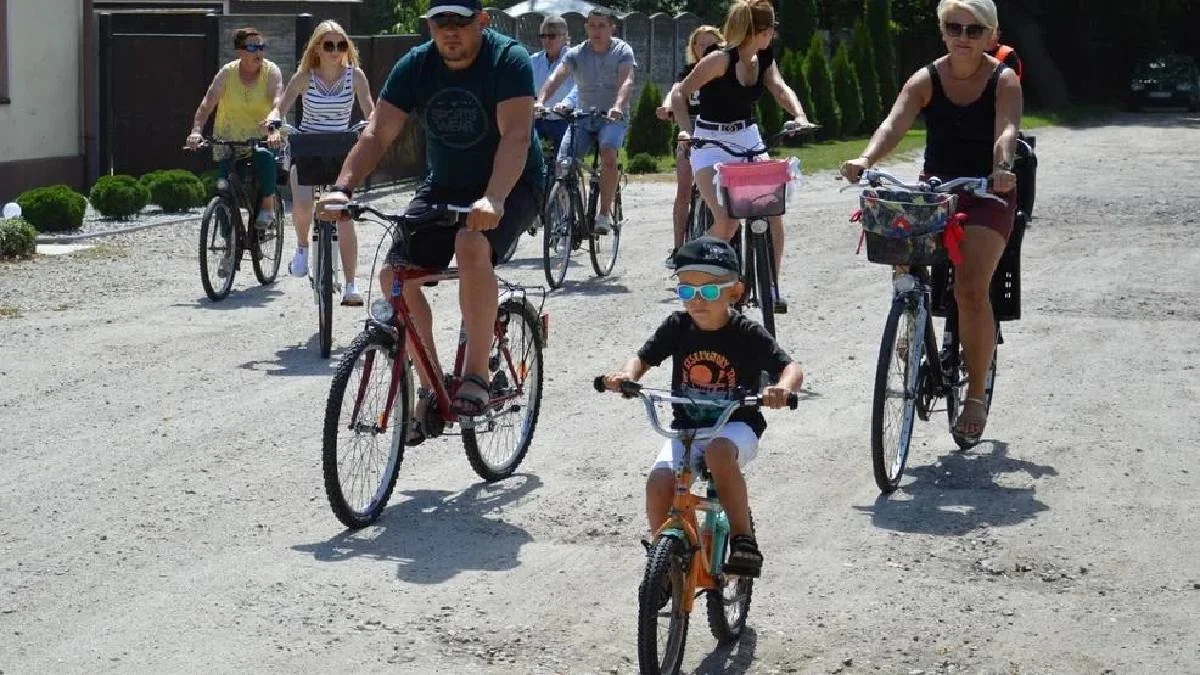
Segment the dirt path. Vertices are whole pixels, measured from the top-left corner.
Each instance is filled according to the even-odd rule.
[[[633,403],[591,394],[590,377],[624,361],[672,306],[665,256],[671,185],[635,184],[626,199],[636,222],[627,230],[617,276],[600,283],[575,266],[569,286],[549,301],[553,325],[542,419],[521,476],[493,486],[478,484],[454,438],[434,441],[408,454],[392,504],[377,527],[348,535],[330,514],[319,479],[319,428],[332,367],[314,354],[315,315],[306,283],[288,278],[268,290],[251,285],[247,267],[226,303],[205,301],[197,278],[192,225],[120,236],[82,254],[0,266],[0,385],[0,672],[388,671],[393,672],[633,672],[635,596],[642,565],[642,480],[658,446]],[[1037,218],[1024,243],[1024,320],[1006,326],[990,440],[967,454],[956,454],[941,422],[919,426],[906,485],[889,500],[879,499],[871,478],[867,439],[872,373],[889,292],[883,271],[853,255],[857,235],[845,219],[855,200],[826,174],[813,177],[790,215],[785,286],[793,311],[781,320],[781,338],[809,372],[811,393],[797,413],[776,412],[749,481],[766,562],[744,640],[731,651],[716,649],[699,613],[694,618],[686,665],[697,672],[1071,673],[1200,672],[1200,470],[1191,463],[1200,439],[1196,366],[1200,349],[1200,220],[1196,208],[1200,120],[1178,116],[1120,117],[1107,127],[1039,132],[1042,166]],[[527,237],[511,278],[540,282],[540,246]],[[359,312],[337,311],[335,348],[346,345],[359,327]],[[450,331],[451,290],[440,289],[436,302]]]

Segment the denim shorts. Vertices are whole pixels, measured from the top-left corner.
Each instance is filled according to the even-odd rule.
[[[558,156],[560,162],[569,158],[582,159],[587,155],[592,146],[592,140],[598,136],[601,149],[618,149],[623,146],[628,127],[625,121],[616,122],[593,118],[577,121],[568,129],[561,144]]]

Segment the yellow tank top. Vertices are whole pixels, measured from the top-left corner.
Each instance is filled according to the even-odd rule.
[[[214,136],[219,139],[231,141],[244,141],[261,137],[259,123],[265,119],[270,112],[273,102],[268,95],[267,84],[270,72],[279,70],[277,65],[265,59],[256,82],[250,86],[244,85],[238,72],[239,61],[228,62],[222,69],[225,73],[225,84],[223,93],[218,105],[214,127]]]

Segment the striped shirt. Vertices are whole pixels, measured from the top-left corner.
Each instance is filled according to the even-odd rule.
[[[320,78],[315,70],[310,72],[309,83],[303,95],[303,112],[300,126],[301,132],[334,132],[348,130],[355,98],[354,85],[355,67],[347,67],[342,77],[331,86],[326,85]]]

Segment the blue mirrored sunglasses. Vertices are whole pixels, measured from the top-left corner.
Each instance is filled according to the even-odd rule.
[[[243,49],[249,53],[253,53],[266,51],[267,47],[265,43],[263,44],[250,44],[244,45]]]
[[[719,298],[722,291],[735,285],[737,280],[723,283],[714,283],[697,286],[686,284],[677,284],[677,291],[678,297],[683,301],[690,301],[694,299],[698,296],[705,301],[715,301]]]

